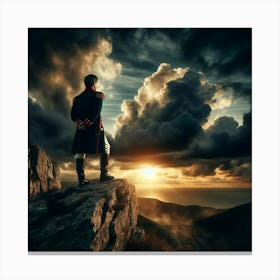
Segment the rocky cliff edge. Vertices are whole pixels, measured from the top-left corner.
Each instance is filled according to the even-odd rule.
[[[28,233],[28,243],[29,251],[120,251],[124,250],[127,242],[133,238],[141,238],[144,233],[136,227],[138,215],[138,208],[135,187],[127,182],[125,179],[117,179],[107,182],[101,183],[96,180],[84,187],[74,186],[63,189],[41,193],[33,197],[30,197],[28,206],[29,210],[28,221],[29,226]]]

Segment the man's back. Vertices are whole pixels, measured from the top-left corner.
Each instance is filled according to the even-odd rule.
[[[96,92],[91,90],[91,91],[86,90],[79,95],[74,98],[73,105],[71,112],[71,117],[74,122],[78,119],[83,120],[87,118],[93,121],[95,121],[100,114],[102,106],[102,99],[96,98]]]

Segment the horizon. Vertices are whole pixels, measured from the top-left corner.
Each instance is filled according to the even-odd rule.
[[[235,207],[239,205],[252,202],[252,186],[244,187],[215,187],[211,186],[205,187],[182,187],[166,186],[162,187],[158,186],[148,186],[142,187],[137,184],[133,184],[136,190],[137,198],[145,198],[156,199],[162,202],[175,204],[183,206],[194,205],[205,207],[212,207],[217,209],[226,208],[230,208]],[[78,184],[74,181],[70,181],[68,182],[62,181],[62,187],[65,188],[76,185]],[[128,183],[132,183],[129,180]]]
[[[147,198],[156,199],[162,202],[185,206],[192,205],[196,205],[204,207],[212,207],[217,209],[226,208],[230,208],[247,203],[252,202],[252,186],[196,186],[178,186],[178,184],[169,185],[157,184],[140,184],[136,182],[132,182],[126,178],[114,178],[117,179],[127,179],[128,182],[135,186],[137,198]],[[62,188],[66,188],[71,186],[78,185],[74,177],[73,180],[66,181],[61,179]],[[88,178],[92,181],[98,181],[98,178]]]

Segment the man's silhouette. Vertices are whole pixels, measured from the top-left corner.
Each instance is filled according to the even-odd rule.
[[[100,154],[100,181],[103,182],[114,178],[108,174],[108,159],[110,152],[110,145],[105,135],[101,117],[102,103],[104,98],[104,94],[100,92],[97,92],[95,86],[98,81],[97,75],[89,74],[83,79],[86,87],[82,93],[74,98],[71,113],[71,119],[75,122],[77,126],[72,148],[72,152],[76,161],[76,169],[78,177],[79,185],[82,186],[90,182],[85,179],[84,168],[84,160],[87,154]]]

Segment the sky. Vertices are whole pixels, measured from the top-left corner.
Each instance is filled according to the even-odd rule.
[[[143,187],[157,186],[207,187],[251,187],[251,121],[252,102],[251,69],[251,28],[138,28],[88,29],[30,28],[28,34],[28,144],[37,144],[59,163],[63,180],[67,181],[76,180],[74,159],[71,150],[76,125],[71,121],[70,114],[73,98],[84,90],[83,77],[91,72],[99,77],[97,90],[104,92],[106,97],[103,103],[102,118],[107,137],[111,145],[110,170],[115,177],[128,179],[132,182]],[[86,160],[86,171],[89,177],[98,177],[99,161],[97,156],[89,155]]]

